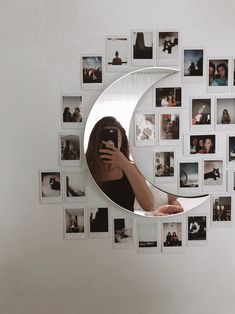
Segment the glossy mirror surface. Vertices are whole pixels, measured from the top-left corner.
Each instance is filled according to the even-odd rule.
[[[84,151],[86,152],[89,145],[89,141],[92,130],[98,121],[105,117],[112,116],[118,121],[125,130],[128,139],[130,134],[129,130],[134,111],[138,103],[144,94],[155,84],[168,76],[173,75],[179,71],[178,69],[154,67],[138,70],[125,75],[110,85],[99,97],[95,103],[88,117],[84,134]],[[159,190],[161,186],[154,187],[153,185],[148,183],[155,199],[154,208],[164,204],[168,204],[167,198],[168,200],[167,189],[163,192]],[[183,207],[189,209],[198,205],[204,201],[205,197],[195,198],[192,199],[180,197],[178,200]],[[140,205],[135,205],[135,213],[145,214],[145,211],[140,209],[144,207]],[[93,171],[88,167],[96,183]],[[95,144],[94,151],[100,148]],[[106,194],[109,199],[114,200],[110,196]],[[164,199],[164,202],[159,202],[159,199]],[[141,174],[145,177],[144,173]],[[118,205],[125,207],[119,204]]]

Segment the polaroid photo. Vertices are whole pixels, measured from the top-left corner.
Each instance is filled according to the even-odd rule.
[[[208,241],[207,231],[208,229],[208,215],[202,214],[196,213],[198,214],[188,214],[187,217],[187,246],[200,246],[207,245]]]
[[[91,238],[101,238],[108,237],[110,234],[109,229],[110,231],[109,224],[109,211],[108,207],[104,206],[93,206],[95,207],[91,207],[87,208],[88,220],[88,236]]]
[[[213,226],[222,226],[220,227],[231,225],[233,220],[232,213],[233,204],[231,195],[227,194],[213,194],[212,197],[212,207],[211,205],[212,214],[211,212],[212,221],[211,221]]]
[[[85,54],[81,55],[81,88],[84,89],[102,89],[104,86],[104,58],[102,54]]]
[[[111,220],[113,221],[112,236],[113,248],[122,248],[120,249],[129,248],[133,248],[134,246],[133,226],[133,223],[132,218],[128,217],[116,217]]]
[[[79,202],[83,202],[86,198],[86,183],[85,170],[79,170],[76,168],[68,168],[66,169],[65,169],[63,174],[64,178],[64,202],[69,203]]]
[[[225,97],[221,98],[216,98],[215,115],[215,129],[219,131],[230,131],[235,130],[235,97]]]
[[[153,163],[154,167],[153,171],[154,175],[154,184],[156,184],[164,182],[172,181],[176,180],[176,164],[175,151],[172,149],[165,148],[167,149],[161,148],[163,149],[155,149],[154,152],[154,158]]]
[[[191,195],[200,194],[202,190],[201,169],[201,160],[197,160],[187,159],[189,160],[184,160],[178,161],[178,193],[183,194]]]
[[[231,78],[232,92],[235,92],[235,57],[233,57],[232,60],[232,65]]]
[[[227,183],[225,167],[225,162],[223,158],[216,158],[212,159],[204,159],[203,164],[203,190],[205,193],[216,192],[225,192],[227,187]]]
[[[156,46],[155,42],[155,38],[154,31],[152,30],[132,30],[131,35],[132,41],[131,39],[132,45],[131,43],[132,49],[131,57],[132,61],[132,65],[154,65],[155,61],[155,54],[156,56],[155,50]]]
[[[66,205],[64,208],[64,238],[69,240],[76,239],[85,239],[86,237],[86,227],[85,223],[86,219],[86,212],[84,207],[76,206],[78,205]]]
[[[165,109],[164,111],[160,111],[158,120],[159,122],[159,145],[166,146],[170,146],[179,145],[181,142],[181,120],[180,113],[176,111],[172,110],[167,110]]]
[[[192,131],[210,131],[212,128],[213,122],[212,120],[214,116],[214,110],[212,102],[212,98],[206,97],[198,97],[196,98],[191,98],[190,101],[190,120],[189,118],[191,132]]]
[[[198,157],[198,155],[214,155],[216,154],[217,144],[216,139],[216,135],[209,132],[207,134],[197,132],[199,133],[185,135],[184,140],[184,154],[187,155],[194,156]]]
[[[129,37],[127,36],[106,36],[105,40],[106,52],[106,67],[107,71],[111,72],[122,71],[128,71],[129,67],[130,58],[129,53]]]
[[[231,169],[235,169],[235,135],[234,133],[232,134],[227,134],[227,155],[226,153],[227,159],[227,168]]]
[[[167,253],[174,252],[182,252],[184,247],[185,238],[184,237],[185,232],[184,231],[184,225],[182,219],[175,219],[171,218],[173,219],[162,220],[162,252]]]
[[[48,170],[43,170],[39,172],[40,183],[39,181],[40,191],[40,199],[41,203],[58,203],[62,202],[62,185],[61,174],[60,170],[52,170],[46,171]]]
[[[182,51],[182,78],[182,82],[187,83],[199,83],[203,82],[204,74],[204,50],[201,48],[184,48]]]
[[[232,193],[231,194],[235,193],[235,170],[230,170],[227,172],[228,184],[227,182],[228,186],[228,192]]]
[[[135,146],[155,146],[156,142],[156,114],[152,112],[135,112]]]
[[[157,64],[160,65],[178,65],[179,63],[179,32],[175,30],[159,30],[157,33]]]
[[[230,68],[230,59],[226,57],[222,58],[208,58],[207,65],[207,80],[206,78],[207,84],[207,88],[208,92],[229,92],[231,83],[231,78],[229,74]]]
[[[162,87],[160,88],[153,88],[154,95],[153,96],[154,101],[153,104],[153,109],[165,107],[171,107],[173,108],[182,106],[182,88],[180,87]]]
[[[83,96],[81,95],[63,95],[65,94],[61,95],[61,116],[62,128],[81,128],[84,126],[83,107]]]
[[[140,253],[159,253],[161,250],[161,233],[160,226],[161,225],[156,222],[151,221],[139,221],[136,223],[137,243],[137,251]]]
[[[59,134],[60,162],[61,167],[62,166],[69,166],[73,167],[74,166],[81,166],[81,150],[82,146],[81,139],[82,139],[81,134],[81,130],[77,130],[75,133],[75,131],[65,132]]]

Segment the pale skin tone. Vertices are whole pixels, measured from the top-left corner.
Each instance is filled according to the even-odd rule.
[[[128,160],[123,154],[120,150],[121,146],[121,133],[118,129],[118,147],[116,148],[112,143],[105,141],[101,142],[106,145],[107,149],[100,149],[100,157],[104,164],[104,169],[101,181],[105,181],[121,179],[124,172],[134,192],[136,198],[141,207],[146,211],[153,211],[153,215],[159,216],[184,211],[180,205],[176,200],[175,196],[169,196],[168,198],[171,205],[165,205],[158,208],[154,210],[154,201],[152,193],[147,184],[145,179],[138,170],[135,165]]]

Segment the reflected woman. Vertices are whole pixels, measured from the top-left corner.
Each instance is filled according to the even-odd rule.
[[[222,114],[221,121],[222,124],[230,124],[230,116],[227,109],[224,109]]]
[[[134,163],[130,161],[129,156],[130,155],[128,141],[125,130],[117,120],[113,117],[104,117],[96,123],[90,135],[86,156],[88,166],[97,184],[109,198],[119,205],[131,211],[134,211],[134,204],[135,198],[143,209],[147,211],[153,210],[154,204],[152,192],[147,185],[144,177],[140,173]],[[110,141],[104,139],[103,134],[104,134],[103,129],[112,130],[117,130],[117,142],[116,146]]]

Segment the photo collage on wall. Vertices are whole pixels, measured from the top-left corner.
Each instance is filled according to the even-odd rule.
[[[82,239],[88,237],[112,237],[113,248],[129,248],[137,246],[138,252],[180,252],[185,245],[199,245],[207,243],[208,224],[226,226],[232,223],[232,196],[235,191],[235,97],[232,93],[235,89],[235,57],[221,56],[207,57],[203,47],[181,47],[180,34],[176,29],[167,30],[135,29],[128,34],[106,35],[105,40],[105,51],[92,53],[81,53],[80,58],[80,86],[83,91],[72,94],[62,94],[60,98],[60,109],[61,129],[58,135],[58,167],[40,171],[40,203],[63,203],[64,219],[64,239]],[[170,219],[162,218],[155,221],[135,221],[132,216],[114,217],[110,218],[110,209],[104,204],[94,206],[89,204],[87,193],[86,171],[84,162],[83,137],[86,119],[84,112],[86,94],[93,90],[105,89],[105,76],[112,72],[127,73],[136,69],[149,66],[176,66],[181,68],[181,84],[169,86],[153,87],[153,98],[152,109],[144,111],[136,111],[134,119],[134,145],[138,147],[153,147],[153,183],[157,185],[166,182],[177,182],[177,194],[186,196],[211,195],[211,216],[201,213],[175,216]],[[197,95],[189,98],[186,105],[183,95],[188,83],[205,84],[204,95]],[[186,109],[189,117],[187,132],[183,132],[183,116]],[[221,151],[221,136],[226,142],[226,153]],[[182,148],[182,155],[176,154],[177,148]]]

